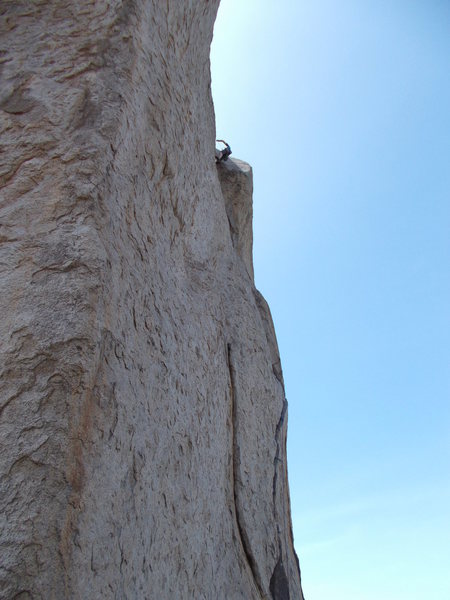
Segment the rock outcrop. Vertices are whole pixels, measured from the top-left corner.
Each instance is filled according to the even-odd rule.
[[[113,0],[4,0],[1,5],[0,92],[1,145],[0,166],[0,311],[0,598],[10,599],[268,599],[302,599],[300,576],[292,541],[286,463],[286,403],[277,345],[269,309],[253,283],[251,214],[251,169],[239,161],[214,165],[215,125],[210,90],[209,49],[218,0],[201,1]]]

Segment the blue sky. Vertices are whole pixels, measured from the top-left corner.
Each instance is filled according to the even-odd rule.
[[[450,183],[450,2],[435,0],[221,0],[212,48],[212,75],[218,137],[228,140],[235,156],[249,162],[254,168],[254,253],[256,284],[271,305],[279,342],[289,404],[289,469],[295,541],[307,600],[450,600],[450,591]]]

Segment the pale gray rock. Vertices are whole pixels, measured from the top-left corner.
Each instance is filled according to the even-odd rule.
[[[252,202],[253,190],[253,175],[250,165],[239,159],[230,158],[217,164],[218,173],[225,204],[233,246],[239,256],[243,261],[252,280],[254,280],[253,257],[252,251],[253,247],[253,231],[252,227],[253,217],[253,206]]]
[[[269,309],[254,287],[251,254],[251,173],[245,163],[231,162],[220,178],[214,160],[215,125],[210,90],[209,49],[218,1],[83,0],[3,1],[0,7],[0,135],[0,444],[0,597],[4,599],[264,599],[281,600],[302,598],[299,571],[292,542],[285,449],[286,406],[277,346]]]

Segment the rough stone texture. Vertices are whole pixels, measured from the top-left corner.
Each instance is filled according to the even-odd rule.
[[[214,161],[214,114],[210,95],[209,48],[218,0],[95,0],[3,0],[0,6],[0,128],[0,312],[0,598],[10,599],[269,599],[302,598],[300,577],[292,542],[286,470],[286,404],[276,341],[268,307],[253,285],[251,257],[251,178],[248,167],[236,160],[218,171]]]
[[[253,257],[252,253],[253,245],[253,231],[252,227],[253,215],[252,195],[253,191],[253,179],[251,166],[238,159],[229,158],[226,162],[218,162],[217,168],[222,191],[225,200],[225,204],[233,245],[239,256],[243,261],[252,280],[254,280]]]

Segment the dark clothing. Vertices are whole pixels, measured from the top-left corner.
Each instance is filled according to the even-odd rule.
[[[222,142],[225,144],[225,148],[222,150],[217,150],[216,148],[215,158],[216,162],[220,162],[228,160],[228,158],[232,153],[230,146],[226,142]]]
[[[231,154],[232,152],[230,147],[227,143],[226,145],[226,147],[222,152],[221,158],[220,160],[224,161],[228,160],[228,158]]]

